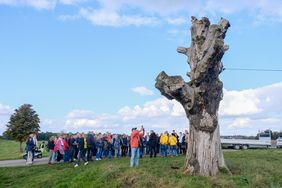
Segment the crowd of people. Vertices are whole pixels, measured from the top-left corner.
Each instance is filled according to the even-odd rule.
[[[170,134],[166,131],[160,134],[156,133],[152,130],[146,133],[142,125],[140,131],[133,127],[130,135],[123,134],[99,133],[95,133],[91,131],[86,134],[82,133],[77,133],[76,135],[70,134],[62,134],[58,136],[52,136],[49,140],[46,149],[50,153],[48,164],[52,164],[63,161],[66,162],[75,162],[75,167],[79,166],[82,160],[86,166],[89,161],[125,157],[131,157],[130,166],[138,166],[139,162],[139,158],[146,156],[155,157],[159,154],[162,157],[172,156],[171,157],[186,153],[188,140],[188,131],[177,134],[174,129]],[[37,144],[36,134],[31,134],[26,142],[27,158],[27,164],[32,164],[34,157],[34,149]]]

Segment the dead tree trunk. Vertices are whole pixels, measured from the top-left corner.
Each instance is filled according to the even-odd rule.
[[[168,76],[165,72],[161,72],[156,79],[156,86],[165,97],[169,99],[174,99],[181,103],[185,111],[190,124],[190,130],[188,148],[186,156],[185,172],[193,175],[212,176],[216,175],[221,167],[225,167],[225,164],[221,147],[218,120],[218,112],[219,104],[223,96],[223,84],[219,79],[219,75],[223,69],[221,60],[225,52],[229,49],[224,43],[225,34],[230,25],[228,21],[224,19],[220,20],[219,24],[210,24],[209,19],[205,17],[199,20],[192,16],[192,23],[191,32],[192,40],[190,48],[179,47],[177,51],[188,56],[188,63],[190,66],[190,72],[186,74],[190,77],[190,82],[185,82],[181,76]]]

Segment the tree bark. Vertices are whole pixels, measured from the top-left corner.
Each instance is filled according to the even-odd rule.
[[[224,43],[225,33],[230,25],[227,20],[221,19],[219,23],[211,25],[209,20],[205,17],[199,20],[192,16],[192,23],[191,32],[192,40],[190,48],[181,47],[177,48],[177,51],[188,56],[188,63],[190,66],[190,72],[187,73],[191,80],[186,83],[181,76],[168,76],[165,72],[161,72],[156,79],[156,87],[160,90],[161,94],[170,99],[174,99],[181,103],[184,108],[186,115],[189,120],[190,130],[188,148],[186,156],[185,172],[193,175],[212,176],[216,175],[221,167],[226,167],[225,164],[221,147],[218,120],[218,112],[219,104],[223,96],[223,84],[219,79],[219,75],[223,69],[221,61],[223,54],[229,48]]]

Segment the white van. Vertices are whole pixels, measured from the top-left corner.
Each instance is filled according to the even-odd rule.
[[[282,148],[282,136],[279,136],[276,141],[277,141],[276,146],[278,148]]]

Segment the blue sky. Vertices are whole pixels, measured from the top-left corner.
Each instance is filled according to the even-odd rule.
[[[162,0],[151,1],[147,0],[131,1],[125,0],[0,0],[0,63],[1,67],[0,82],[1,87],[0,104],[0,135],[5,129],[5,125],[14,109],[25,103],[32,104],[41,117],[41,130],[46,131],[85,131],[90,130],[120,132],[128,132],[132,126],[143,124],[149,129],[155,129],[159,131],[175,129],[183,130],[188,127],[181,106],[174,102],[164,99],[154,87],[156,75],[163,70],[172,75],[181,75],[188,80],[185,75],[189,68],[186,62],[186,57],[176,52],[177,46],[190,46],[190,17],[193,15],[197,17],[208,16],[214,24],[222,17],[230,21],[232,27],[228,30],[225,42],[230,46],[223,59],[224,67],[229,68],[259,68],[282,69],[281,58],[282,4],[281,0],[251,0],[247,2],[240,0],[222,1],[224,0],[190,1],[178,0],[174,1]],[[227,97],[222,103],[220,113],[222,134],[242,134],[251,135],[265,128],[282,131],[282,119],[281,108],[277,103],[281,98],[278,93],[282,91],[282,72],[247,72],[226,70],[221,75]]]

